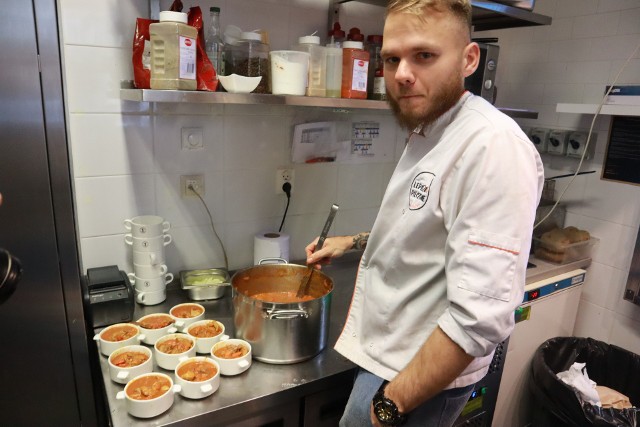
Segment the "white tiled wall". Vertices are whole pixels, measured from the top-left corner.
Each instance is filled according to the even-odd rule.
[[[211,212],[216,230],[223,242],[232,270],[253,264],[253,235],[259,231],[279,229],[286,203],[285,194],[275,194],[275,171],[280,166],[295,167],[295,186],[283,231],[291,234],[291,258],[302,259],[305,245],[319,233],[332,202],[342,206],[331,233],[352,233],[369,229],[373,223],[386,184],[404,142],[390,113],[361,111],[335,113],[330,109],[248,105],[154,104],[122,101],[119,95],[121,80],[132,80],[131,47],[136,17],[149,17],[149,0],[111,0],[94,3],[76,0],[62,0],[59,5],[63,45],[64,69],[75,190],[83,269],[115,263],[127,271],[132,271],[131,249],[124,244],[123,219],[143,214],[158,214],[171,221],[173,242],[165,249],[170,270],[177,273],[180,269],[223,265],[223,257],[204,208],[197,198],[182,199],[179,190],[180,175],[197,173],[205,176],[205,201]],[[329,0],[222,0],[184,3],[185,10],[198,4],[203,12],[206,29],[209,23],[209,6],[221,6],[221,25],[234,24],[246,30],[262,28],[269,30],[271,49],[288,48],[299,36],[313,33],[326,34]],[[334,119],[347,124],[353,121],[374,120],[381,124],[380,140],[385,141],[371,162],[357,165],[336,164],[291,165],[291,148],[294,124]],[[345,29],[358,25],[365,34],[382,32],[382,7],[354,4],[342,8],[340,19]],[[204,149],[184,151],[181,145],[181,130],[184,126],[203,129]],[[171,2],[163,0],[160,8],[167,9]]]
[[[140,214],[156,213],[172,221],[174,242],[167,247],[170,271],[221,264],[221,254],[200,201],[179,197],[180,174],[205,173],[206,201],[228,254],[231,269],[252,264],[253,233],[279,227],[286,196],[274,194],[275,168],[289,165],[293,124],[322,120],[355,121],[372,118],[382,123],[381,136],[387,143],[374,161],[363,165],[335,164],[295,165],[296,184],[284,230],[291,234],[292,257],[301,258],[305,244],[319,233],[331,203],[338,202],[342,207],[331,232],[338,234],[351,233],[371,227],[385,186],[404,144],[404,136],[387,112],[335,113],[327,109],[245,105],[151,104],[119,100],[120,81],[132,79],[130,47],[136,17],[148,17],[149,0],[59,1],[63,49],[65,86],[83,267],[116,264],[131,272],[130,254],[124,244],[122,220]],[[553,25],[478,33],[479,37],[498,36],[501,48],[498,79],[498,105],[540,111],[538,120],[519,120],[525,126],[588,130],[592,116],[556,112],[556,103],[598,103],[606,85],[614,77],[640,39],[640,7],[637,0],[537,0],[535,12],[553,17]],[[581,167],[598,173],[578,177],[567,193],[568,208],[567,223],[587,228],[600,239],[581,302],[575,334],[593,337],[639,351],[640,308],[621,300],[633,246],[640,222],[640,188],[599,180],[608,133],[609,117],[596,119],[596,157]],[[288,48],[300,35],[326,31],[328,0],[212,0],[184,3],[185,9],[198,4],[204,12],[205,29],[209,24],[208,6],[221,6],[221,25],[234,24],[246,30],[267,28],[272,49]],[[365,34],[382,32],[382,8],[352,2],[342,7],[340,18],[344,30],[358,25]],[[206,148],[189,152],[180,150],[180,127],[202,127]],[[576,161],[544,155],[548,176],[576,169]],[[618,83],[640,83],[640,59],[634,58],[621,75]],[[165,10],[171,2],[163,0],[160,5]],[[560,180],[557,186],[560,190],[568,181]]]
[[[519,120],[523,126],[581,130],[588,131],[594,116],[555,112],[556,103],[600,103],[606,84],[610,84],[640,41],[640,2],[633,0],[537,0],[535,6],[535,12],[551,16],[553,21],[551,26],[502,30],[477,34],[484,37],[493,36],[499,37],[500,53],[497,81],[498,89],[498,105],[537,110],[540,114],[538,120]],[[604,115],[596,120],[594,130],[597,134],[595,158],[582,166],[581,170],[596,170],[595,174],[578,176],[565,195],[568,213],[565,224],[585,228],[601,240],[596,248],[583,292],[574,333],[579,336],[589,336],[636,351],[640,350],[640,308],[622,299],[634,245],[640,222],[640,187],[601,180],[600,175],[609,132],[610,118]],[[547,177],[576,170],[577,161],[543,154]],[[618,84],[640,84],[640,55],[636,54],[620,75]],[[556,196],[569,182],[568,178],[556,181]]]

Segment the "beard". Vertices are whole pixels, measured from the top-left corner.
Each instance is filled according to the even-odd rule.
[[[450,78],[432,92],[429,102],[424,107],[410,110],[403,110],[400,105],[388,89],[386,90],[388,102],[399,125],[407,130],[412,131],[420,125],[427,126],[437,119],[455,105],[464,91],[464,87],[461,85],[462,77],[461,72],[457,71],[450,76]]]

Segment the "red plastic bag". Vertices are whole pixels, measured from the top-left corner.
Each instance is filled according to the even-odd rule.
[[[150,89],[150,36],[149,25],[159,21],[141,18],[137,18],[133,42],[132,59],[134,75],[134,86],[139,89]],[[196,47],[197,52],[196,63],[196,69],[197,89],[205,91],[215,91],[217,87],[218,83],[216,72],[205,51],[205,44],[202,14],[200,7],[191,7],[188,13],[188,24],[196,28],[198,32]],[[182,10],[182,2],[179,0],[175,0],[169,10],[178,12]]]

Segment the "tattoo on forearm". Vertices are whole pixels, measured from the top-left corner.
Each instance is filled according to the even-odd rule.
[[[357,235],[353,236],[353,249],[360,250],[362,250],[366,248],[367,243],[369,236],[370,233],[366,232],[367,233],[358,233]]]

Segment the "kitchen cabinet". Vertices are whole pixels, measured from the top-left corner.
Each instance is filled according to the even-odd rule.
[[[550,25],[552,18],[523,9],[510,6],[492,1],[471,0],[472,8],[472,19],[474,31],[482,31],[529,26]],[[370,4],[383,7],[387,5],[387,0],[331,0],[329,11],[329,28],[333,28],[333,22],[338,21],[339,10],[339,6],[346,3],[355,2]]]

